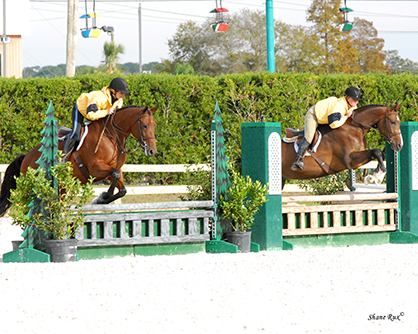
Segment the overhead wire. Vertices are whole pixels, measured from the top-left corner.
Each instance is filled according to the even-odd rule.
[[[104,15],[111,14],[113,19],[133,20],[137,20],[136,5],[118,3],[116,4],[108,3],[107,8],[113,8],[109,10],[99,10]],[[54,25],[51,21],[66,19],[67,16],[47,18],[40,12],[45,12],[61,14],[63,12],[59,9],[67,10],[67,5],[64,3],[48,3],[48,8],[41,8],[34,5],[34,2],[31,2],[31,8],[37,12],[43,19],[37,20],[31,20],[31,22],[47,21],[59,34],[65,38],[65,35],[58,29]],[[306,11],[311,3],[311,1],[307,4],[282,1],[275,1],[273,7],[275,9],[291,11]],[[413,19],[418,18],[417,15],[404,14],[384,13],[357,11],[354,14],[364,18],[371,17],[391,17]],[[148,22],[174,24],[184,22],[183,18],[154,16],[145,14],[143,17],[143,21]],[[179,13],[175,12],[149,8],[142,8],[142,11],[159,13],[197,19],[205,19],[210,16],[205,16],[186,13]],[[227,3],[253,7],[264,8],[263,4],[250,3],[239,1],[228,1]],[[418,32],[418,31],[403,31],[379,30],[379,33],[390,34],[388,33],[403,34],[413,34]],[[297,8],[283,7],[283,5],[287,5],[295,7],[304,7],[302,8]],[[79,50],[92,64],[93,62],[88,57]],[[49,5],[54,5],[56,9],[51,9]],[[115,16],[115,14],[123,14],[123,17]],[[41,2],[36,4],[42,4]]]

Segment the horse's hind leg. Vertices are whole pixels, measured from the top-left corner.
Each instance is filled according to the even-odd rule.
[[[3,217],[11,205],[11,203],[9,199],[11,194],[11,190],[16,189],[16,182],[15,177],[19,177],[22,163],[26,155],[22,154],[13,160],[7,168],[5,174],[3,181],[1,185],[0,208],[0,217]]]
[[[283,190],[285,185],[286,179],[284,178],[282,178],[282,188],[281,188],[283,192]]]
[[[117,169],[113,169],[110,175],[112,179],[112,182],[107,192],[103,192],[99,197],[94,200],[92,204],[108,204],[126,195],[127,190],[126,189],[123,183],[123,177],[121,171]],[[115,188],[118,188],[118,192],[114,195]]]

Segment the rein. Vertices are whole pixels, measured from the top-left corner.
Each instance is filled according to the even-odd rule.
[[[377,130],[377,126],[380,121],[384,119],[385,121],[386,130],[388,135],[386,136],[385,134],[381,133],[385,138],[388,143],[390,144],[393,142],[393,138],[391,138],[401,134],[401,132],[400,132],[393,134],[390,133],[389,124],[389,117],[388,119],[390,107],[388,105],[386,109],[385,115],[376,120],[371,126],[363,124],[354,118],[355,112],[351,117],[352,121],[361,127],[368,129],[372,129]],[[393,113],[390,113],[398,116],[398,114],[397,109],[395,108]]]
[[[125,147],[126,143],[126,141],[120,142],[119,137],[115,138],[113,136],[109,129],[106,128],[106,130],[109,135],[115,143],[120,151],[122,153],[126,154],[130,154],[136,152],[139,148],[141,145],[145,150],[147,146],[146,140],[153,139],[156,137],[150,137],[144,138],[141,129],[141,119],[145,117],[149,117],[153,115],[151,113],[148,109],[148,107],[146,107],[147,114],[143,115],[140,114],[137,119],[132,125],[133,127],[138,121],[139,132],[140,136],[140,140],[139,140],[134,137],[139,143],[140,145],[135,148],[134,150],[130,151],[126,151]],[[126,138],[129,134],[125,132],[122,128],[115,123],[113,115],[111,115],[112,118],[111,123],[112,127],[116,133],[122,134],[126,136]]]

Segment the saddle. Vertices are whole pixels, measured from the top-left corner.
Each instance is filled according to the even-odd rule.
[[[305,152],[304,156],[312,156],[318,165],[329,175],[337,173],[325,162],[323,158],[316,153],[316,151],[320,143],[322,138],[322,134],[321,134],[318,129],[315,133],[313,140],[308,150]],[[282,140],[285,142],[290,143],[294,142],[294,147],[297,154],[299,146],[301,141],[304,136],[304,130],[295,130],[290,128],[286,128],[285,133],[285,138]]]
[[[60,126],[58,130],[58,136],[60,141],[64,141],[67,136],[72,132],[72,129],[69,128],[64,126]]]
[[[284,141],[288,142],[292,142],[296,141],[299,147],[300,142],[304,136],[304,134],[305,130],[297,130],[289,128],[286,128]],[[318,129],[315,133],[313,140],[311,144],[311,147],[315,147],[318,142],[320,141],[321,137],[319,132]]]
[[[77,165],[84,176],[88,179],[90,175],[90,174],[81,157],[78,152],[79,149],[83,143],[84,139],[88,132],[87,127],[91,122],[90,121],[84,123],[82,128],[81,135],[81,140],[78,141],[75,147],[77,147],[71,152],[70,152],[74,157],[74,161],[76,165]],[[69,128],[64,126],[60,126],[58,130],[58,136],[59,142],[58,149],[62,150],[64,148],[64,144],[65,140],[69,135],[72,131],[73,130]]]

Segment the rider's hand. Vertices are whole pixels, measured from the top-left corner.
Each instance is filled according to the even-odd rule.
[[[115,110],[115,108],[110,108],[107,112],[108,115],[114,114]]]

